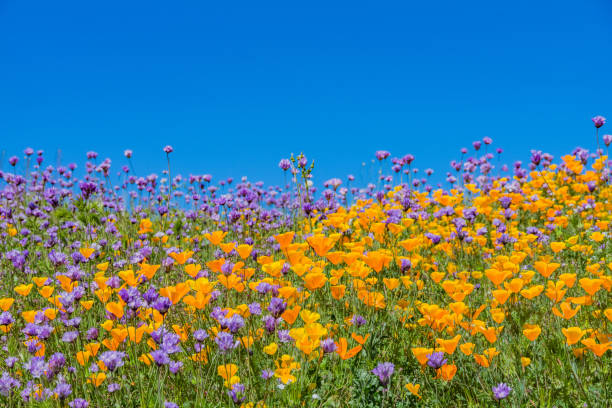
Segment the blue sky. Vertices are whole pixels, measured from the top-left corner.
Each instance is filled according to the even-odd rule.
[[[160,172],[165,167],[164,144],[174,145],[173,167],[184,174],[210,173],[218,177],[249,175],[250,179],[276,183],[283,181],[278,159],[302,151],[317,161],[316,181],[359,173],[361,163],[372,159],[375,150],[386,149],[397,155],[414,154],[416,168],[433,167],[441,176],[462,147],[485,136],[493,137],[495,147],[503,147],[507,160],[526,159],[531,148],[542,149],[558,156],[578,145],[593,148],[592,115],[612,116],[612,3],[606,0],[497,2],[491,1],[267,2],[149,1],[63,2],[0,0],[0,149],[6,151],[5,159],[29,146],[45,150],[48,164],[55,164],[56,150],[61,149],[64,164],[76,160],[82,170],[86,150],[96,150],[116,166],[126,164],[121,152],[133,148],[136,173]]]

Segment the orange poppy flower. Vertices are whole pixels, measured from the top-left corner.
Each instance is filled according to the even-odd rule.
[[[524,326],[523,333],[529,340],[533,342],[537,339],[541,332],[541,328],[537,325],[525,324]]]
[[[237,245],[236,250],[241,258],[245,259],[251,255],[253,249],[253,245],[242,244],[238,246]]]
[[[561,266],[559,263],[550,263],[539,261],[538,261],[534,263],[534,267],[544,278],[548,278],[555,271]]]
[[[190,260],[191,256],[195,253],[192,251],[184,251],[179,253],[173,252],[168,255],[175,260],[179,265],[182,265],[186,263],[189,258]]]
[[[370,335],[371,334],[367,334],[364,336],[359,335],[355,333],[351,333],[351,336],[358,344],[362,345],[366,344],[365,343],[368,339]]]
[[[95,249],[91,248],[81,248],[79,251],[82,256],[86,259],[88,260],[95,251]]]
[[[569,328],[562,328],[562,332],[566,338],[567,344],[570,345],[576,344],[586,333],[587,332],[583,330],[579,327],[571,327]]]
[[[280,246],[280,249],[283,251],[290,245],[295,235],[295,231],[290,231],[285,233],[276,235],[274,237]]]
[[[455,375],[457,371],[457,366],[453,364],[445,364],[437,370],[437,378],[440,378],[446,381],[450,381]]]
[[[361,345],[354,347],[347,351],[348,345],[347,338],[341,337],[336,344],[337,348],[336,350],[337,354],[342,358],[340,359],[346,360],[351,358],[358,354],[362,349]]]
[[[224,232],[219,230],[211,233],[205,233],[204,236],[212,245],[219,245],[225,237],[227,234],[227,232]]]
[[[159,291],[161,295],[166,297],[171,300],[173,304],[178,303],[182,298],[184,296],[190,291],[190,287],[186,283],[182,282],[174,286],[165,287],[160,289]]]

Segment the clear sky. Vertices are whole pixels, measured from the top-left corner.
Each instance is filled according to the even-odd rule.
[[[415,154],[417,168],[433,167],[440,175],[447,171],[449,160],[457,158],[459,149],[484,136],[493,137],[495,147],[503,147],[507,160],[527,159],[530,148],[542,149],[558,156],[578,145],[594,149],[592,115],[612,116],[612,4],[609,0],[421,1],[243,1],[32,1],[0,0],[0,149],[6,151],[3,169],[7,168],[7,158],[29,146],[45,150],[48,164],[55,164],[56,151],[61,148],[63,165],[75,160],[82,170],[86,151],[93,150],[112,159],[115,168],[125,164],[123,149],[133,149],[136,173],[160,172],[165,166],[164,144],[174,145],[173,166],[184,174],[210,173],[218,177],[249,175],[251,179],[275,183],[283,181],[278,160],[300,150],[317,161],[315,182],[359,172],[361,163],[372,159],[375,150],[386,149],[396,155]]]

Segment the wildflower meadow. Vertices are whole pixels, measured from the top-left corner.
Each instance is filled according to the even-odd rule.
[[[428,159],[379,151],[374,153],[373,180],[360,180],[352,176],[314,183],[317,168],[309,156],[290,153],[277,164],[286,183],[272,187],[246,178],[217,180],[211,175],[178,175],[173,172],[173,147],[159,148],[159,176],[134,173],[131,150],[125,151],[125,162],[118,165],[90,150],[83,164],[50,165],[46,153],[29,148],[4,162],[0,176],[0,407],[244,407],[612,407],[612,190],[608,152],[612,137],[605,134],[605,117],[593,117],[593,135],[578,141],[592,149],[578,148],[561,157],[526,149],[524,161],[504,164],[504,152],[488,137],[461,151],[450,169],[420,170]]]

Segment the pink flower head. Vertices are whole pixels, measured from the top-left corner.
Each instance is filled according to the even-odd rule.
[[[606,122],[606,118],[598,115],[598,116],[593,117],[592,120],[594,124],[595,127],[598,128],[602,127]]]
[[[279,167],[284,171],[288,170],[290,168],[291,164],[289,160],[287,159],[281,159],[279,163]]]
[[[380,162],[381,161],[385,159],[390,156],[390,152],[382,150],[375,152],[376,159],[377,158]]]

